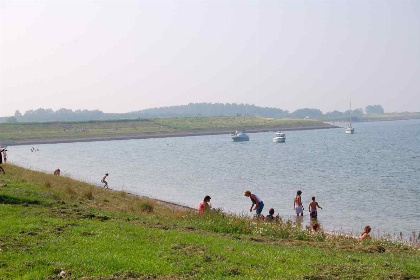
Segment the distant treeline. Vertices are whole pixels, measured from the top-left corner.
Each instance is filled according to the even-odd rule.
[[[16,111],[14,116],[0,118],[0,122],[39,122],[62,121],[78,121],[101,120],[129,119],[146,118],[179,117],[199,117],[222,116],[254,115],[263,117],[278,118],[308,118],[324,120],[338,120],[348,118],[350,114],[350,111],[341,112],[335,111],[324,114],[318,109],[304,108],[291,112],[277,108],[263,107],[259,107],[254,105],[229,103],[191,103],[186,105],[164,107],[147,109],[126,113],[105,113],[99,110],[73,110],[63,108],[55,111],[51,109],[45,109],[29,110],[22,114],[20,111]],[[370,105],[366,107],[366,114],[378,114],[385,113],[381,105]],[[363,109],[357,108],[351,112],[352,117],[356,120],[364,114]]]

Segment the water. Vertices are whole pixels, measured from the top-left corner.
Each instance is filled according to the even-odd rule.
[[[62,174],[78,179],[99,184],[104,173],[109,172],[108,182],[111,188],[187,205],[195,208],[205,195],[212,196],[212,206],[236,213],[248,213],[251,201],[243,195],[243,190],[248,189],[257,194],[265,203],[263,214],[267,214],[271,207],[283,217],[294,219],[293,200],[297,190],[303,190],[302,199],[305,209],[304,224],[309,221],[308,207],[311,197],[315,195],[322,208],[318,213],[320,223],[328,230],[359,233],[365,225],[369,224],[375,233],[403,234],[407,237],[411,232],[420,230],[420,213],[417,209],[420,199],[420,120],[361,123],[354,123],[356,133],[352,135],[345,134],[343,129],[288,131],[286,143],[272,143],[273,132],[250,134],[250,141],[237,143],[231,141],[229,135],[202,136],[97,142],[36,145],[38,152],[30,152],[31,146],[9,146],[9,157],[11,162],[26,167],[51,173],[57,168],[61,168]]]

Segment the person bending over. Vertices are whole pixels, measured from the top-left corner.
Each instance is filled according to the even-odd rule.
[[[106,179],[109,174],[107,172],[103,177],[101,181],[101,183],[105,183],[104,184],[103,188],[108,188],[108,184],[106,180]]]
[[[252,204],[250,210],[251,213],[254,210],[256,210],[257,217],[260,217],[262,211],[264,207],[264,203],[263,202],[257,195],[253,194],[248,190],[245,190],[244,192],[244,196],[249,197],[251,200]]]

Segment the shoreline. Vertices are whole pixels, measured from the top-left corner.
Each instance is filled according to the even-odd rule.
[[[110,136],[99,137],[81,138],[73,138],[65,139],[61,138],[45,139],[37,139],[2,141],[2,144],[6,146],[31,145],[36,144],[58,144],[65,143],[88,142],[105,141],[124,140],[141,139],[162,138],[177,137],[200,136],[213,135],[230,134],[233,130],[215,130],[213,131],[187,132],[188,131],[180,132],[169,133],[153,134],[138,134],[132,135]],[[326,129],[341,128],[341,127],[325,123],[325,126],[292,127],[288,128],[283,128],[275,127],[267,128],[247,129],[246,132],[249,133],[254,133],[276,131],[290,131],[309,130]]]

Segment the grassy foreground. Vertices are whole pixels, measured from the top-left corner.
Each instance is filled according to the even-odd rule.
[[[132,137],[144,135],[151,136],[156,136],[168,134],[172,135],[188,133],[234,131],[240,129],[280,129],[295,128],[318,127],[327,127],[330,125],[324,123],[312,120],[284,119],[274,119],[251,116],[239,116],[235,117],[206,117],[184,118],[165,118],[151,119],[104,121],[74,122],[27,123],[8,123],[0,124],[0,141],[4,144],[10,145],[20,143],[30,142],[34,140],[65,139],[65,140],[78,139],[106,138],[119,137]]]
[[[216,212],[203,216],[179,207],[170,207],[149,199],[138,197],[121,192],[103,189],[65,177],[58,177],[5,164],[6,175],[0,175],[0,279],[205,279],[420,279],[420,253],[418,249],[383,240],[367,241],[360,243],[351,238],[330,236],[323,234],[313,234],[286,221],[275,223],[258,222],[242,217]]]

